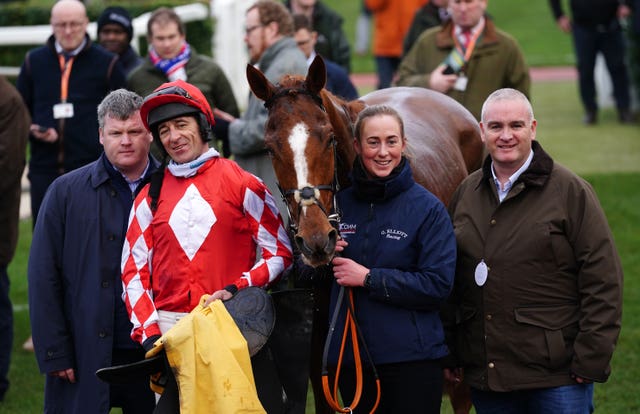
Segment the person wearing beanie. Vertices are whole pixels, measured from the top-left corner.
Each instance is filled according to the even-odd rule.
[[[122,277],[125,304],[133,327],[130,336],[147,350],[182,317],[198,306],[203,295],[210,295],[205,307],[213,300],[230,298],[238,291],[251,286],[269,287],[292,262],[291,245],[273,196],[261,180],[238,166],[234,161],[220,157],[219,153],[208,145],[214,120],[213,112],[204,94],[195,86],[181,79],[163,84],[146,97],[141,109],[142,120],[169,159],[168,163],[135,198],[122,252]],[[254,360],[268,357],[270,351],[264,350],[253,356]]]
[[[98,43],[107,50],[118,55],[122,66],[127,75],[142,63],[142,59],[131,46],[131,41],[133,37],[133,29],[131,17],[127,10],[121,7],[113,6],[105,9],[99,17],[97,23]]]

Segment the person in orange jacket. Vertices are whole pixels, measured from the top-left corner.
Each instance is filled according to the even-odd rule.
[[[375,23],[374,30],[373,50],[378,78],[378,89],[389,88],[401,60],[403,48],[403,41],[415,14],[417,10],[428,2],[428,0],[366,0],[365,5],[373,14]]]

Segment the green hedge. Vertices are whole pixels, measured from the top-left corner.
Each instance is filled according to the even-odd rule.
[[[51,5],[33,1],[14,1],[6,3],[0,2],[0,26],[24,26],[49,24]],[[144,13],[163,6],[168,7],[193,3],[196,1],[178,0],[170,2],[166,0],[152,1],[134,1],[130,2],[114,1],[95,2],[87,7],[87,13],[90,21],[96,21],[101,12],[108,6],[121,6],[127,9],[132,16],[136,17]],[[187,40],[199,53],[211,56],[212,47],[213,23],[210,18],[202,21],[190,22],[186,24]],[[28,50],[39,45],[32,45],[28,46],[1,46],[0,51],[0,66],[21,66],[25,55]],[[147,51],[146,35],[140,38],[140,53],[145,56]],[[208,2],[202,3],[208,6]]]

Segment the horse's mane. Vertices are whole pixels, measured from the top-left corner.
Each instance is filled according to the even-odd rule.
[[[355,122],[360,111],[366,106],[364,102],[358,99],[357,100],[349,101],[335,95],[325,88],[320,91],[320,97],[325,108],[329,108],[333,106],[342,107],[347,114],[352,124]],[[307,89],[304,76],[299,75],[285,74],[280,80],[277,86],[283,89],[290,89],[292,94],[295,89]]]
[[[320,94],[325,108],[333,126],[334,139],[336,140],[337,160],[338,164],[337,168],[339,184],[343,188],[349,185],[348,173],[351,171],[355,153],[353,146],[353,127],[359,113],[366,105],[361,100],[347,101],[333,94],[323,87]]]

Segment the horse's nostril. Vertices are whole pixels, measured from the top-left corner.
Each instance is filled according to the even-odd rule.
[[[333,229],[329,231],[328,235],[328,239],[326,244],[324,250],[327,254],[331,254],[334,252],[338,236],[338,232],[334,229]]]
[[[307,246],[303,237],[299,236],[295,236],[294,240],[298,248],[302,254],[306,256],[310,256],[312,253],[311,249]]]
[[[337,237],[338,233],[335,229],[333,229],[329,231],[328,235],[329,241],[334,243],[337,241]]]

